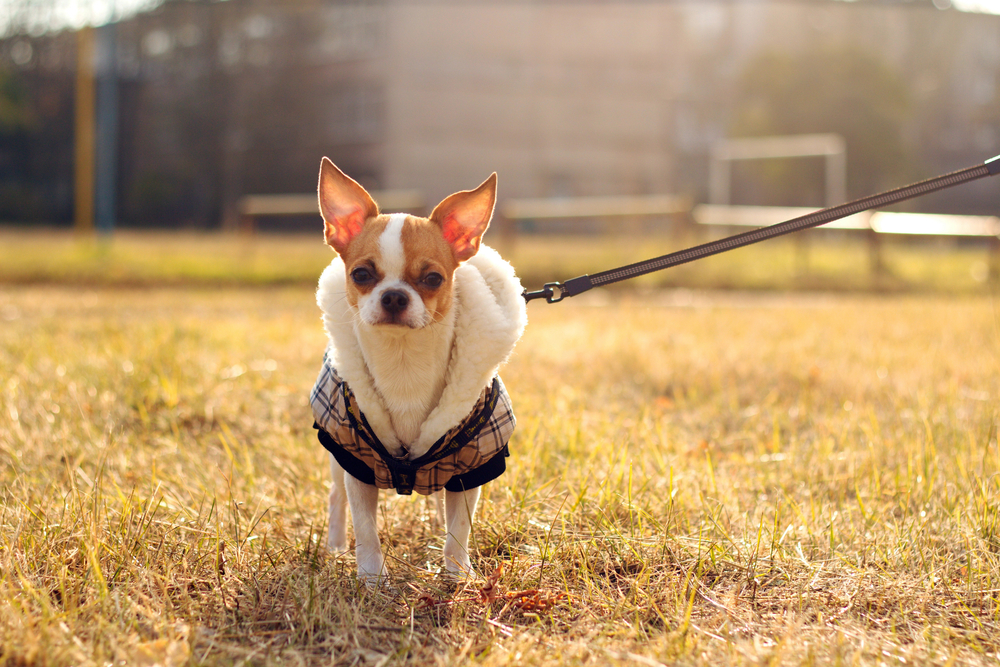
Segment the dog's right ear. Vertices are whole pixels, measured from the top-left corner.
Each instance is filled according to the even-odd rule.
[[[325,242],[342,255],[351,241],[360,231],[368,219],[375,217],[379,214],[377,205],[363,187],[345,174],[326,157],[322,157],[318,188],[319,208],[325,223]]]

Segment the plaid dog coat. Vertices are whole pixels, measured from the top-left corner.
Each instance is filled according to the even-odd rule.
[[[484,389],[470,414],[459,424],[440,437],[425,454],[413,461],[405,461],[391,456],[370,427],[346,381],[341,379],[325,354],[322,368],[310,398],[320,443],[330,452],[345,471],[364,483],[372,484],[382,489],[394,488],[399,494],[408,495],[413,492],[428,495],[440,490],[462,491],[480,486],[502,474],[506,470],[507,445],[516,423],[509,397],[499,376],[495,376],[489,386]]]
[[[507,445],[515,424],[510,401],[498,374],[525,328],[527,317],[523,289],[511,266],[494,250],[482,244],[477,254],[456,268],[454,282],[454,329],[452,347],[440,399],[420,426],[420,433],[404,447],[416,457],[410,462],[389,455],[402,445],[396,438],[389,413],[373,382],[356,329],[356,314],[345,297],[347,276],[343,261],[337,256],[320,277],[316,295],[329,341],[319,377],[310,398],[319,440],[342,469],[357,479],[380,488],[393,488],[402,494],[429,494],[442,489],[457,491],[474,488],[499,476],[506,469]]]

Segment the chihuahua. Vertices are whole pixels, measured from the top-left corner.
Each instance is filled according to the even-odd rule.
[[[379,489],[438,496],[438,517],[445,523],[444,566],[453,575],[474,576],[468,543],[482,485],[503,474],[515,420],[507,392],[497,373],[525,329],[526,309],[521,286],[510,265],[480,241],[489,226],[496,200],[496,173],[475,189],[452,194],[435,207],[428,218],[404,214],[383,214],[364,188],[323,157],[318,186],[319,208],[325,224],[325,240],[338,255],[322,274],[316,294],[329,342],[311,400],[319,440],[331,455],[332,472],[328,548],[336,553],[347,550],[346,510],[349,505],[354,528],[358,578],[371,583],[387,576],[376,522]]]

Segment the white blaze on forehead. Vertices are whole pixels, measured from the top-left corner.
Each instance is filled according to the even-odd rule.
[[[370,293],[359,296],[357,305],[361,321],[369,325],[377,325],[391,321],[412,328],[421,328],[431,323],[432,319],[419,293],[404,279],[406,267],[406,254],[402,239],[402,233],[407,214],[391,214],[385,228],[379,236],[377,241],[379,256],[376,260],[377,268],[383,277]],[[392,316],[388,315],[381,302],[384,294],[389,291],[402,291],[409,297],[409,303],[403,311]]]
[[[403,275],[405,267],[405,253],[402,241],[402,230],[407,214],[392,214],[386,227],[380,236],[378,242],[381,256],[380,266],[387,281],[400,280]]]

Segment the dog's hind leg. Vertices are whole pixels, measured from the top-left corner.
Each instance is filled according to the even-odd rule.
[[[356,557],[358,577],[369,584],[375,584],[379,578],[385,577],[384,564],[379,537],[377,531],[377,519],[378,487],[360,481],[345,472],[344,477],[344,485],[351,513],[356,543]]]
[[[335,553],[347,551],[347,498],[345,486],[345,472],[332,455],[330,455],[332,482],[329,497],[329,521],[327,545],[328,550]]]
[[[437,526],[442,527],[446,525],[445,510],[445,490],[439,490],[433,494],[436,513],[435,519],[436,517]]]
[[[445,567],[448,572],[474,578],[475,573],[472,567],[468,545],[473,520],[480,496],[481,487],[461,492],[446,491],[445,504],[447,527],[447,532],[444,550]]]

